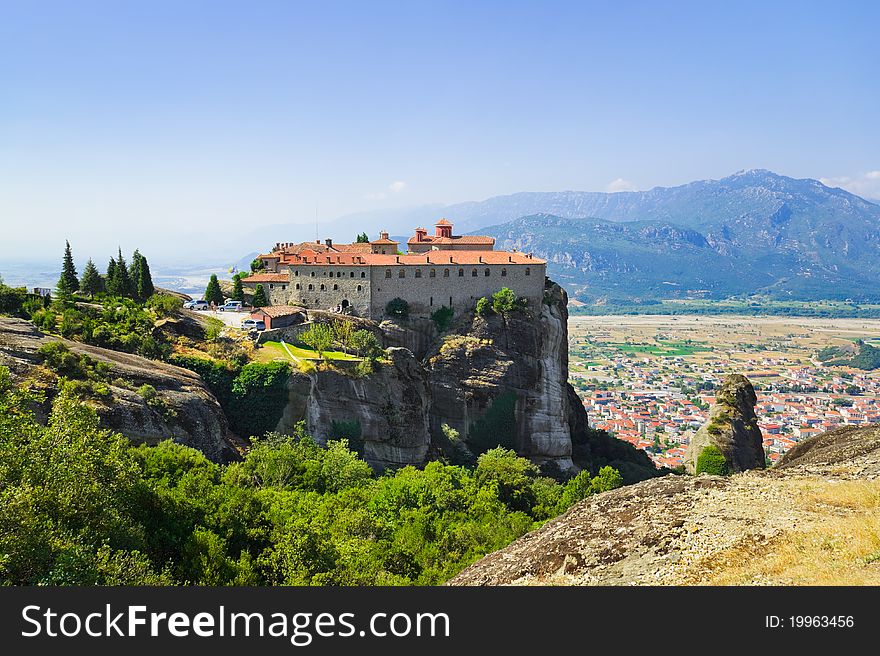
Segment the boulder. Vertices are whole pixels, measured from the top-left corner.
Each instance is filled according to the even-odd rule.
[[[731,473],[766,467],[762,436],[754,410],[757,400],[755,390],[747,378],[738,374],[732,374],[727,377],[721,387],[716,393],[716,403],[711,409],[709,422],[698,430],[692,439],[685,455],[684,465],[687,473],[694,474],[698,458],[707,446],[713,445],[721,452]]]

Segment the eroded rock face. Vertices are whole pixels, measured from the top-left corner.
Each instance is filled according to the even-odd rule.
[[[545,302],[538,308],[512,312],[506,318],[495,314],[484,317],[477,315],[462,334],[447,337],[425,363],[433,399],[431,411],[432,429],[436,435],[444,423],[456,430],[463,441],[473,447],[475,423],[485,417],[495,403],[513,401],[515,425],[514,447],[517,452],[539,464],[551,461],[564,471],[573,469],[570,418],[571,413],[568,378],[567,296],[558,285],[552,283],[547,286]]]
[[[757,400],[755,390],[747,378],[738,374],[728,375],[721,388],[716,392],[716,403],[711,409],[709,422],[698,430],[691,441],[685,456],[685,469],[691,474],[695,473],[696,463],[702,451],[711,444],[720,449],[732,473],[765,467],[765,454],[763,448],[763,439],[754,410]]]
[[[89,402],[95,407],[103,427],[119,432],[135,442],[152,444],[167,439],[198,449],[215,462],[224,462],[237,458],[236,439],[229,429],[227,420],[216,399],[197,374],[181,368],[135,355],[114,351],[45,335],[28,322],[20,319],[0,317],[0,364],[8,367],[19,381],[38,374],[42,359],[37,351],[41,345],[53,341],[62,341],[74,353],[86,355],[94,360],[109,363],[111,370],[108,376],[111,399],[96,399]],[[167,410],[161,411],[149,406],[136,390],[144,384],[154,387]],[[51,382],[47,391],[50,399],[56,391]]]
[[[276,430],[289,434],[298,421],[305,421],[309,433],[322,442],[335,437],[333,422],[359,422],[361,431],[364,459],[378,470],[425,462],[430,444],[429,419],[430,394],[424,370],[409,350],[394,347],[387,350],[392,364],[380,367],[374,374],[363,378],[331,370],[323,370],[310,374],[294,373],[289,382],[290,400]]]

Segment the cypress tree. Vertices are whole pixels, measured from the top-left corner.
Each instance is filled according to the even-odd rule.
[[[267,298],[262,284],[257,284],[255,290],[252,302],[253,307],[264,307],[270,305]]]
[[[119,291],[116,286],[118,282],[116,273],[117,265],[116,261],[112,256],[108,264],[105,282],[105,289],[108,294],[114,296],[119,295]]]
[[[77,273],[72,256],[69,241],[66,241],[66,245],[63,259],[63,263],[61,276],[57,285],[58,292],[62,295],[71,295],[79,289],[79,282]]]
[[[140,298],[137,292],[138,283],[140,274],[141,261],[142,257],[138,249],[135,249],[132,256],[131,263],[129,267],[129,274],[132,284],[133,295]]]
[[[224,300],[223,294],[218,281],[216,274],[212,274],[206,288],[204,300],[210,303],[214,303],[218,305],[223,304]]]
[[[117,293],[118,295],[130,298],[134,296],[134,288],[128,267],[121,252],[121,248],[119,248],[115,271]]]
[[[234,278],[234,284],[231,299],[244,302],[244,293],[242,281],[241,276],[237,275]]]
[[[146,258],[136,251],[137,257],[137,278],[134,279],[136,286],[136,295],[140,300],[145,301],[155,293],[155,289],[152,280],[149,265]]]
[[[80,283],[80,290],[92,297],[96,294],[101,292],[103,287],[103,281],[93,261],[89,259],[84,268]]]

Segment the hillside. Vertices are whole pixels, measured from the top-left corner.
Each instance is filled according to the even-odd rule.
[[[590,497],[507,547],[480,560],[449,582],[453,585],[648,585],[652,584],[777,585],[880,585],[880,428],[843,428],[805,441],[790,451],[773,471],[754,470],[724,478],[715,476],[665,476]]]
[[[880,206],[838,189],[829,188],[814,180],[796,180],[765,171],[745,171],[717,181],[703,181],[673,188],[659,188],[646,192],[570,196],[564,211],[542,212],[480,230],[496,237],[498,247],[532,251],[550,261],[550,272],[580,298],[723,298],[727,296],[762,294],[778,299],[840,299],[877,300],[880,265]],[[571,215],[575,207],[581,216]]]

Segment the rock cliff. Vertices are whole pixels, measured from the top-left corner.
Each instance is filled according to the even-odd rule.
[[[90,401],[97,411],[104,427],[117,431],[137,443],[145,442],[151,444],[167,439],[199,449],[213,461],[224,462],[238,457],[235,437],[230,431],[227,420],[216,399],[198,375],[188,370],[137,356],[47,336],[25,320],[0,317],[0,365],[7,366],[17,379],[39,382],[50,398],[56,393],[56,377],[42,365],[43,359],[38,352],[41,345],[60,340],[75,354],[85,355],[95,361],[107,363],[110,367],[106,383],[110,393],[109,398],[97,398]],[[150,405],[136,390],[143,385],[155,387],[160,404]]]
[[[448,582],[452,585],[822,585],[880,585],[880,536],[880,427],[840,429],[802,442],[770,470],[751,470],[726,477],[669,475],[588,497],[545,525],[475,563]]]
[[[685,468],[688,473],[694,474],[699,456],[707,446],[714,445],[722,454],[731,473],[765,467],[765,456],[762,436],[754,410],[757,400],[755,390],[746,377],[734,373],[726,378],[720,389],[716,391],[716,402],[710,412],[709,422],[698,430],[692,439],[685,455]]]
[[[330,369],[292,376],[289,387],[290,400],[277,430],[289,432],[298,421],[305,421],[310,432],[322,441],[335,436],[334,422],[358,422],[365,458],[376,467],[419,465],[437,455],[461,462],[470,462],[485,449],[500,443],[556,473],[611,464],[621,469],[628,483],[656,474],[649,457],[624,443],[590,431],[583,405],[568,381],[567,295],[561,287],[548,280],[542,305],[500,314],[477,315],[473,311],[462,313],[441,336],[431,320],[385,321],[378,326],[392,361],[365,379]],[[448,427],[459,435],[454,444],[448,438]]]

